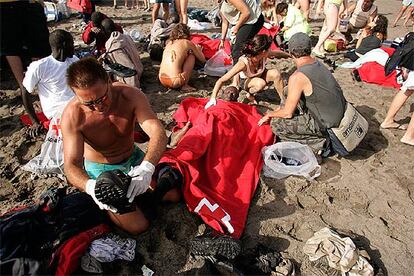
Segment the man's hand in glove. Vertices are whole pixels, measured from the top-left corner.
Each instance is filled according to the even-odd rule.
[[[137,195],[142,194],[147,191],[151,183],[152,176],[155,170],[155,166],[149,162],[147,161],[143,161],[140,165],[133,168],[132,167],[131,171],[127,174],[132,177],[132,179],[129,187],[127,192],[127,196],[129,200],[129,202],[132,202]]]
[[[96,198],[95,193],[96,180],[90,179],[86,182],[85,192],[91,196],[94,201],[98,206],[101,210],[105,210],[110,211],[114,213],[117,213],[117,209],[101,202]]]

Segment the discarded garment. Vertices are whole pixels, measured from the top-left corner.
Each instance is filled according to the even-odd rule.
[[[315,261],[322,257],[326,256],[330,267],[334,268],[341,271],[343,276],[373,276],[374,272],[373,268],[365,258],[361,256],[353,241],[348,237],[342,238],[335,232],[327,228],[323,228],[307,241],[303,249],[304,253],[308,255],[310,261]]]
[[[128,238],[123,238],[117,235],[111,233],[104,237],[93,241],[89,249],[89,254],[93,257],[100,262],[111,262],[116,259],[120,259],[128,261],[133,261],[135,257],[136,240]]]
[[[354,62],[346,62],[340,65],[338,67],[351,69],[360,67],[365,63],[372,62],[376,62],[384,67],[389,57],[389,54],[384,50],[380,48],[379,49],[375,49],[368,52],[364,55],[362,56]]]

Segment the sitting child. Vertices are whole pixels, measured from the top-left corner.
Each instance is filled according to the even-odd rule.
[[[388,19],[382,15],[378,15],[372,24],[364,29],[363,30],[359,37],[356,45],[356,49],[351,51],[347,52],[344,56],[352,61],[356,61],[360,57],[372,50],[381,47],[383,41],[386,39],[387,35]]]
[[[277,5],[276,9],[276,13],[281,16],[284,17],[283,22],[283,26],[281,30],[283,33],[284,42],[288,42],[293,35],[300,32],[305,33],[309,35],[311,31],[310,27],[306,19],[302,13],[298,8],[293,5],[282,2]]]
[[[164,87],[172,89],[177,89],[179,88],[183,91],[191,91],[195,89],[188,84],[196,59],[203,64],[205,62],[205,58],[199,45],[196,45],[190,41],[190,31],[186,24],[178,23],[172,30],[168,41],[164,50],[159,73],[159,80]]]
[[[276,57],[279,58],[287,58],[291,55],[280,51],[272,51],[270,48],[272,41],[271,37],[264,35],[256,35],[253,39],[249,40],[245,45],[242,51],[243,56],[240,57],[238,61],[231,70],[221,77],[216,83],[213,90],[210,101],[206,104],[205,109],[216,104],[216,98],[224,83],[228,81],[238,74],[240,73],[242,78],[245,76],[245,81],[242,88],[248,92],[247,95],[248,100],[255,104],[254,94],[255,94],[263,90],[269,82],[273,82],[277,92],[282,102],[284,102],[283,87],[283,81],[280,72],[276,69],[266,69],[266,62],[268,58]]]
[[[262,13],[264,17],[265,22],[270,24],[273,25],[279,25],[278,20],[278,18],[276,12],[275,0],[263,0],[261,3]]]

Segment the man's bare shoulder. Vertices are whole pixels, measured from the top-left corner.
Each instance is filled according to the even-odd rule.
[[[115,93],[119,93],[125,100],[141,99],[139,98],[145,97],[145,95],[140,88],[133,87],[129,85],[119,82],[114,82],[112,85]]]
[[[75,99],[77,98],[73,98],[66,106],[62,114],[61,120],[61,124],[64,125],[76,125],[80,120],[83,114],[82,108],[80,107],[80,103]]]
[[[295,83],[299,83],[306,79],[306,77],[303,73],[299,71],[295,71],[289,78],[289,82]]]

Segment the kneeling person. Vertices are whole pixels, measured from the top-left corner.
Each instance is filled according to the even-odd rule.
[[[149,188],[155,167],[166,147],[167,140],[164,129],[152,110],[145,96],[140,90],[121,83],[111,83],[107,74],[98,62],[92,58],[87,58],[74,63],[68,68],[67,75],[68,84],[74,91],[76,96],[67,106],[62,116],[61,126],[64,139],[64,155],[65,163],[64,167],[69,183],[91,195],[97,205],[102,209],[111,210],[110,206],[105,205],[96,198],[95,193],[96,179],[102,172],[117,169],[129,174],[133,177],[127,193],[129,201],[133,202],[135,196],[143,193]],[[124,214],[109,213],[111,220],[122,229],[132,234],[137,234],[146,230],[148,222],[141,211],[137,208],[132,212]],[[146,155],[134,145],[134,128],[137,121],[150,138]]]

